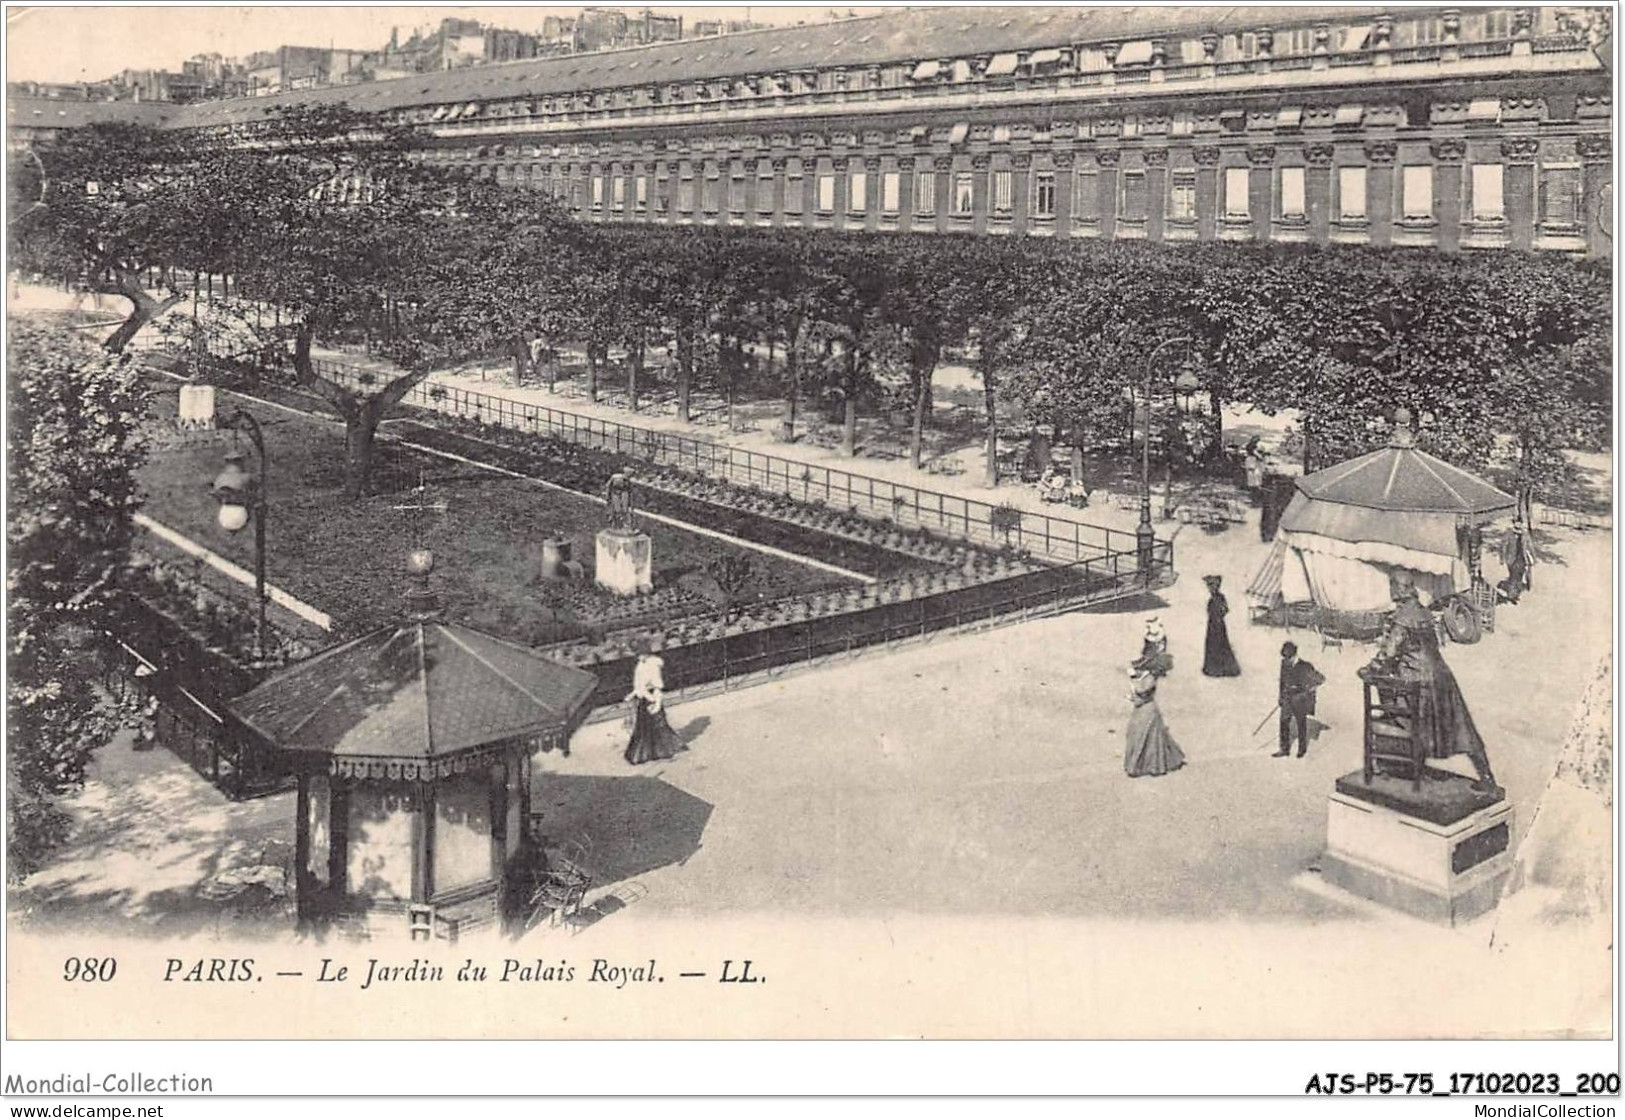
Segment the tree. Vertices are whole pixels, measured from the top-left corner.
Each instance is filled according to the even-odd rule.
[[[188,133],[121,124],[99,124],[71,131],[38,153],[39,164],[31,176],[37,203],[12,224],[12,264],[51,275],[93,291],[127,298],[133,307],[125,320],[103,343],[110,352],[119,353],[142,328],[181,301],[183,293],[176,289],[174,269],[196,245],[200,229],[197,211],[206,198],[199,178],[205,161],[198,140]],[[159,281],[164,287],[155,293],[148,281]]]
[[[117,614],[117,577],[127,560],[138,501],[134,473],[147,451],[139,428],[146,406],[146,382],[129,362],[99,353],[71,333],[20,323],[12,327],[9,353],[10,511],[7,526],[8,560],[8,875],[17,880],[33,871],[66,834],[67,820],[55,800],[81,785],[90,755],[114,729],[113,716],[97,687],[93,652]]]
[[[478,341],[500,337],[512,346],[535,320],[503,310],[510,293],[494,290],[492,278],[514,273],[484,268],[489,258],[514,263],[516,241],[529,254],[545,253],[560,220],[550,201],[463,174],[442,171],[415,158],[416,136],[339,105],[290,108],[261,125],[248,144],[225,145],[211,154],[209,177],[216,208],[203,227],[236,230],[228,261],[243,293],[278,310],[282,334],[292,336],[295,377],[337,410],[346,427],[346,496],[353,500],[367,493],[377,427],[383,416],[441,361],[466,354]],[[365,384],[317,366],[311,355],[316,340],[383,333],[382,353],[402,366],[403,372]]]
[[[910,437],[910,461],[917,470],[922,464],[924,427],[933,407],[932,379],[946,347],[962,339],[963,326],[940,279],[941,264],[928,245],[905,243],[896,254],[881,298],[880,315],[899,338],[909,388],[912,417]]]
[[[966,325],[966,337],[974,343],[974,364],[983,386],[985,415],[986,485],[995,488],[999,479],[997,462],[999,378],[1007,347],[1018,340],[1021,328],[1018,313],[1031,289],[1025,274],[1030,265],[1032,248],[1000,238],[963,240],[954,245],[944,263],[946,297],[957,318]]]

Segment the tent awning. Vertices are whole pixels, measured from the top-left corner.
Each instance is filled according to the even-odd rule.
[[[1514,508],[1515,499],[1476,476],[1405,443],[1399,443],[1308,475],[1298,481],[1298,490],[1314,499],[1382,511],[1478,515]]]

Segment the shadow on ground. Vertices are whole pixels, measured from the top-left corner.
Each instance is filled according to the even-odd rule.
[[[586,861],[596,885],[612,885],[660,868],[684,863],[698,850],[714,806],[655,777],[638,775],[622,777],[545,774],[537,780],[532,802],[533,810],[542,814],[541,830],[552,842],[579,841],[590,851]]]

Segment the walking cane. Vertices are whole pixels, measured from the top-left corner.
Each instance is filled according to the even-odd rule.
[[[1278,702],[1264,718],[1249,738],[1254,737],[1261,732],[1271,717],[1276,714],[1280,707]]]

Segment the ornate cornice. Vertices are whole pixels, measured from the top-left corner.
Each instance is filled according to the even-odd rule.
[[[1167,148],[1152,148],[1144,150],[1144,164],[1149,168],[1162,168],[1167,166],[1169,155]]]
[[[1113,148],[1097,150],[1094,154],[1099,166],[1105,168],[1113,168],[1118,165],[1120,158],[1120,150]]]
[[[1503,158],[1509,163],[1515,165],[1532,165],[1538,155],[1540,144],[1538,138],[1530,136],[1520,136],[1503,139],[1500,148]]]
[[[1312,167],[1330,167],[1335,155],[1335,146],[1329,143],[1316,143],[1306,145],[1303,150],[1306,163]]]
[[[1375,165],[1388,165],[1393,163],[1397,156],[1397,142],[1393,140],[1381,139],[1367,142],[1364,147],[1365,155],[1368,161]]]
[[[866,171],[872,174],[880,172],[882,160],[877,156],[868,156],[863,159],[863,166]]]
[[[1464,139],[1451,138],[1432,141],[1430,145],[1430,152],[1436,161],[1442,163],[1460,163],[1465,157],[1467,145]]]
[[[1277,151],[1273,145],[1256,145],[1248,148],[1246,153],[1249,161],[1254,165],[1265,166],[1272,165]]]
[[[1588,134],[1577,137],[1577,151],[1583,162],[1591,164],[1605,164],[1611,161],[1611,137],[1606,134]]]
[[[1015,153],[1010,157],[1013,170],[1026,171],[1031,167],[1032,157],[1030,153]]]
[[[990,167],[991,161],[991,156],[986,153],[972,154],[971,161],[973,170],[978,171],[986,171]]]
[[[914,170],[916,163],[915,157],[911,156],[899,156],[896,161],[899,170],[903,172],[909,172]]]
[[[1051,158],[1053,166],[1059,169],[1073,168],[1077,154],[1071,150],[1053,151]]]
[[[1212,146],[1197,146],[1192,149],[1193,161],[1200,167],[1215,167],[1219,164],[1221,156],[1220,148]]]
[[[940,172],[948,172],[952,170],[954,161],[953,156],[937,155],[932,158],[932,165],[934,170]]]

